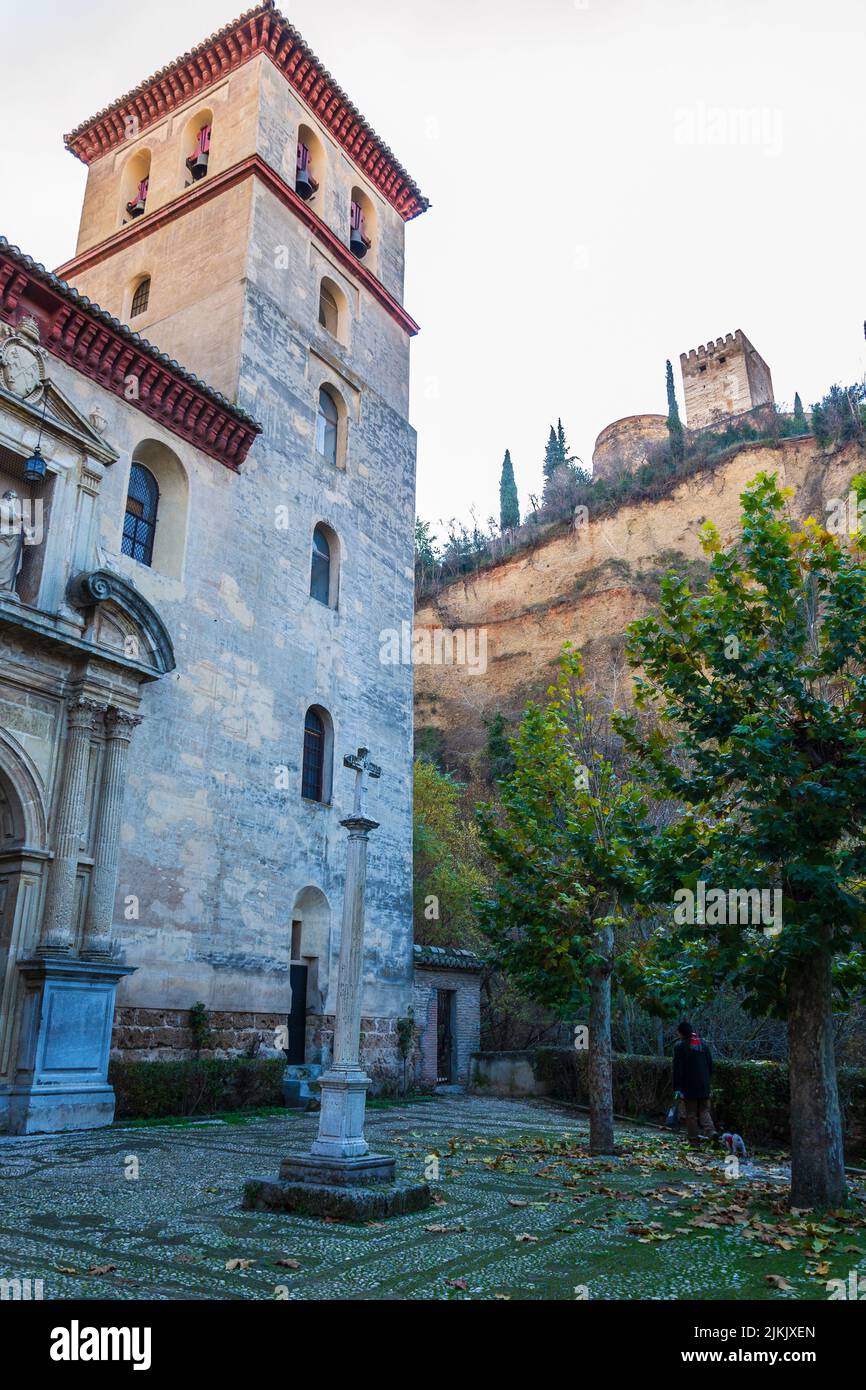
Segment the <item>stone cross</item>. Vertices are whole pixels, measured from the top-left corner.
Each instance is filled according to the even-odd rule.
[[[381,775],[381,768],[368,760],[369,750],[363,747],[358,749],[357,754],[349,754],[344,757],[344,766],[355,771],[355,785],[354,794],[353,817],[360,817],[364,815],[365,776],[371,779],[379,779]]]
[[[346,1164],[353,1168],[370,1154],[364,1135],[365,1094],[371,1083],[360,1064],[361,1008],[368,836],[379,824],[364,813],[363,802],[366,778],[379,779],[382,770],[368,759],[369,750],[362,748],[344,758],[344,766],[355,773],[353,812],[340,823],[349,832],[337,985],[332,1067],[321,1078],[321,1106],[318,1136],[312,1147],[309,1161],[301,1161],[301,1169],[314,1160],[322,1181],[329,1181],[328,1173],[335,1174],[334,1181],[345,1181]],[[363,1164],[363,1171],[384,1170],[386,1176],[393,1173],[393,1161],[376,1157]]]

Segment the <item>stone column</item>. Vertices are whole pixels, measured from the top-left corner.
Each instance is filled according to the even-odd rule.
[[[111,706],[105,716],[106,742],[95,833],[94,858],[81,955],[89,959],[106,959],[111,957],[114,898],[116,890],[121,812],[126,779],[126,768],[129,745],[135,729],[141,721],[141,717]]]
[[[89,755],[95,718],[104,708],[92,700],[77,696],[68,703],[68,733],[64,769],[57,806],[54,857],[51,868],[41,934],[37,954],[42,955],[68,954],[74,945],[73,915],[79,857],[84,824]]]
[[[362,1158],[370,1152],[364,1136],[364,1117],[366,1094],[370,1081],[359,1064],[366,866],[369,834],[379,824],[362,814],[355,814],[340,822],[349,832],[337,992],[333,1060],[331,1068],[321,1079],[321,1109],[318,1136],[310,1151],[315,1157],[342,1161]]]

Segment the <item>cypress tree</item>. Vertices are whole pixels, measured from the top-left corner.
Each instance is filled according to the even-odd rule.
[[[561,466],[564,461],[560,444],[556,430],[551,425],[545,452],[543,467],[543,473],[545,480],[550,479],[557,468]]]
[[[794,418],[798,425],[805,425],[806,422],[804,409],[802,403],[799,393],[795,393],[793,411]]]
[[[680,419],[674,384],[672,364],[668,359],[666,365],[666,381],[668,408],[668,417],[667,421],[672,459],[676,463],[680,463],[684,456],[685,449],[683,428]]]
[[[519,500],[510,452],[507,448],[504,457],[500,481],[500,528],[503,532],[517,528],[520,524]]]

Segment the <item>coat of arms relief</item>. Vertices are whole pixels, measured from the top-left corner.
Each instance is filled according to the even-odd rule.
[[[44,391],[46,376],[46,364],[45,351],[41,348],[39,324],[30,316],[24,318],[14,330],[6,330],[6,336],[0,342],[0,381],[7,392],[31,404],[37,404],[41,399]]]

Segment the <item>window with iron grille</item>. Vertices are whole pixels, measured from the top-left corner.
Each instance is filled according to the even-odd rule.
[[[148,307],[151,282],[150,277],[146,277],[140,281],[136,288],[133,296],[131,308],[131,317],[134,317],[146,311]]]
[[[331,549],[324,529],[320,526],[315,527],[313,540],[310,593],[313,598],[326,605],[330,604],[331,570]]]
[[[304,734],[302,781],[302,794],[305,799],[319,802],[323,800],[324,750],[325,738],[325,731],[323,719],[312,707],[306,714]]]
[[[328,461],[337,464],[338,427],[338,412],[336,403],[327,388],[323,387],[320,390],[317,417],[316,443],[318,452]]]
[[[157,483],[150,471],[139,464],[133,463],[130,475],[122,539],[122,552],[147,566],[151,566],[157,518],[159,491]]]

